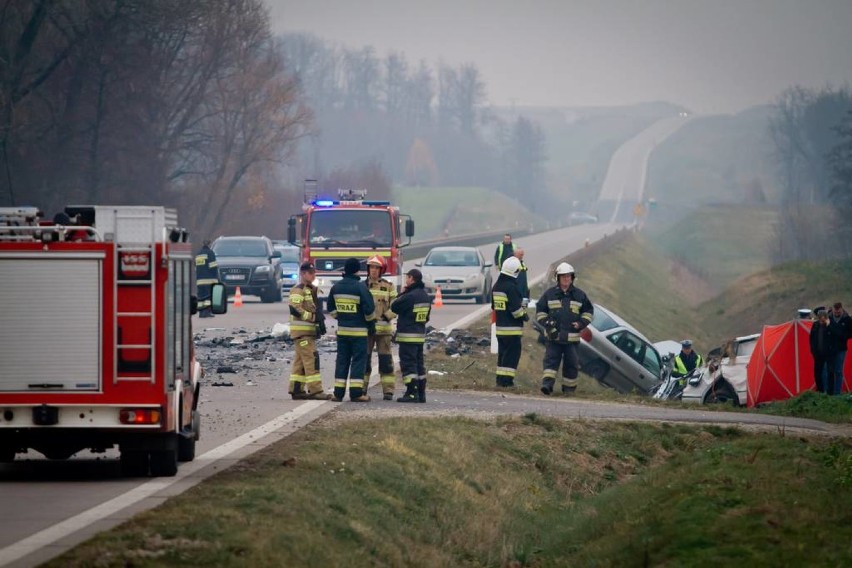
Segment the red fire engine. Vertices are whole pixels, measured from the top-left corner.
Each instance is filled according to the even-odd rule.
[[[361,259],[363,271],[367,259],[374,255],[382,256],[387,262],[385,278],[395,282],[399,290],[403,284],[402,266],[403,260],[402,248],[409,245],[414,234],[414,222],[409,215],[400,214],[398,207],[391,205],[389,201],[365,201],[366,190],[339,190],[338,200],[316,198],[315,183],[306,182],[305,199],[301,214],[291,216],[288,223],[288,241],[302,247],[302,260],[315,264],[320,297],[327,297],[332,285],[340,279],[346,259],[352,257]],[[405,244],[400,243],[402,231],[408,240]]]
[[[128,206],[68,206],[61,221],[46,224],[37,208],[0,208],[0,443],[0,461],[12,461],[17,453],[34,449],[50,459],[65,459],[86,448],[99,453],[118,445],[122,472],[127,475],[173,476],[179,461],[193,461],[200,425],[198,406],[201,369],[194,356],[190,318],[198,307],[194,292],[195,259],[185,231],[178,227],[176,211],[162,207]],[[214,285],[213,313],[225,313],[224,286]]]

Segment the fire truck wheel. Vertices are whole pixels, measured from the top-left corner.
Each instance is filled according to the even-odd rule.
[[[121,472],[124,477],[142,477],[147,476],[148,470],[148,453],[143,451],[139,451],[121,450],[120,459]]]
[[[150,452],[150,468],[152,477],[171,477],[176,475],[178,467],[178,455],[176,450],[159,450]]]
[[[186,437],[182,435],[179,435],[178,440],[178,461],[183,462],[189,462],[194,460],[196,449],[196,441],[195,437]]]

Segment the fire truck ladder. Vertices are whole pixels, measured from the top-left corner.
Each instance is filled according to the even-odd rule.
[[[134,241],[138,239],[141,242],[116,242],[116,268],[115,291],[116,307],[114,319],[114,327],[116,334],[114,365],[114,382],[135,381],[145,381],[153,383],[155,379],[156,349],[154,341],[154,332],[156,324],[156,278],[157,272],[155,246],[157,241],[158,223],[153,212],[138,209],[122,210],[117,208],[114,213],[115,226],[120,227],[123,223],[134,227]],[[120,319],[147,318],[148,322],[147,343],[139,342],[131,343],[123,343]],[[138,304],[148,304],[148,311],[119,311],[120,301],[123,292],[135,293],[131,288],[143,288],[142,298],[137,297]],[[147,358],[127,358],[126,353],[130,351],[147,351]],[[140,232],[140,224],[145,228]],[[139,326],[134,326],[138,332]]]

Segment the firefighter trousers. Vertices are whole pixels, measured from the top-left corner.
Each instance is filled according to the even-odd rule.
[[[545,353],[543,361],[543,384],[542,389],[547,388],[552,392],[560,363],[562,364],[562,384],[563,390],[568,389],[574,390],[578,383],[577,379],[579,372],[579,360],[576,343],[563,343],[548,341],[546,345]]]
[[[292,395],[298,395],[302,394],[311,395],[319,393],[323,391],[319,362],[319,356],[316,346],[316,338],[309,336],[294,338],[295,353],[292,366],[288,391]]]
[[[394,393],[395,379],[392,353],[391,348],[391,335],[383,335],[373,334],[368,337],[366,366],[365,371],[365,386],[367,388],[372,371],[372,355],[375,350],[378,354],[378,367],[383,394]]]
[[[404,386],[408,386],[412,380],[426,379],[426,374],[424,358],[424,343],[399,343],[399,359]]]
[[[212,284],[197,284],[197,295],[199,315],[201,317],[213,317],[213,314],[211,306],[212,294]]]
[[[335,372],[334,395],[336,399],[341,400],[345,395],[347,384],[347,377],[349,380],[349,389],[350,399],[358,398],[365,394],[364,374],[367,356],[367,336],[345,336],[337,335],[337,351]]]
[[[499,387],[510,387],[514,386],[514,380],[521,355],[522,349],[522,337],[519,335],[507,335],[505,336],[497,335],[498,350],[496,376],[496,385]]]

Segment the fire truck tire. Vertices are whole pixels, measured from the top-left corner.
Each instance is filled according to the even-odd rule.
[[[176,475],[178,468],[178,453],[175,448],[170,450],[158,450],[150,452],[150,469],[152,477],[171,477]]]
[[[187,437],[180,435],[178,439],[178,461],[183,462],[189,462],[194,460],[196,451],[196,439],[193,435],[192,437]]]
[[[125,477],[143,477],[148,475],[148,453],[143,451],[138,451],[122,450],[120,456],[121,475]]]

